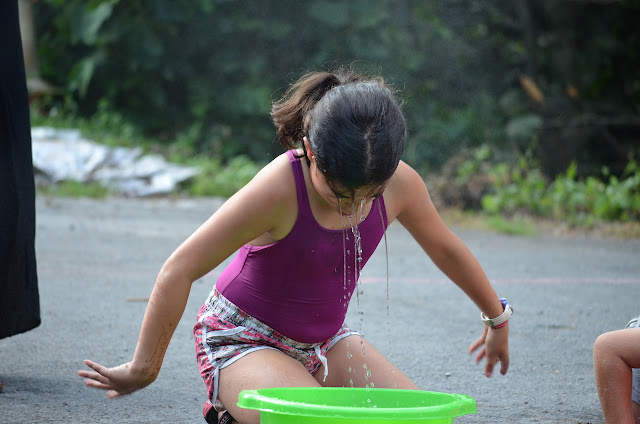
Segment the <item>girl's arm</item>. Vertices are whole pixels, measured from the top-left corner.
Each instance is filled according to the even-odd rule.
[[[480,264],[464,243],[447,227],[434,207],[422,178],[413,169],[401,161],[385,193],[389,200],[390,219],[396,218],[405,227],[438,267],[457,285],[462,289],[487,317],[494,318],[502,314],[504,309]],[[501,373],[506,373],[509,364],[508,345],[508,324],[500,329],[485,329],[482,336],[471,346],[470,352],[484,345],[477,356],[478,361],[486,356],[485,375],[490,376],[496,362],[501,360]]]
[[[293,175],[288,159],[283,154],[258,173],[250,183],[233,196],[184,242],[177,248],[164,264],[157,278],[144,316],[138,341],[132,361],[114,368],[108,368],[87,359],[84,363],[94,371],[81,370],[79,374],[88,386],[107,390],[107,397],[113,397],[130,393],[151,384],[157,377],[168,345],[185,309],[192,283],[209,272],[243,245],[265,234],[283,234],[292,228],[297,212],[297,205]]]

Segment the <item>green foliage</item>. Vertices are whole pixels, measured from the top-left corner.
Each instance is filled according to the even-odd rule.
[[[201,173],[188,182],[187,189],[191,195],[200,196],[214,196],[229,197],[249,182],[255,175],[259,171],[260,167],[245,156],[238,156],[230,161],[225,167],[218,160],[204,157],[196,157],[187,161],[187,164],[194,166],[200,169]]]
[[[533,114],[523,114],[515,117],[507,122],[505,129],[507,137],[516,141],[529,141],[543,128],[543,121],[540,116]]]
[[[591,204],[601,180],[614,199],[631,191],[630,173],[622,173],[630,157],[640,156],[637,112],[640,108],[640,33],[635,30],[640,4],[636,1],[599,2],[468,0],[419,1],[369,0],[310,0],[302,4],[294,0],[147,0],[143,2],[116,0],[44,0],[34,3],[40,74],[64,93],[48,98],[42,106],[85,118],[96,116],[107,125],[129,127],[130,134],[121,136],[119,141],[161,140],[170,154],[181,160],[200,155],[214,158],[223,166],[238,156],[246,156],[261,164],[280,152],[269,115],[271,102],[279,97],[290,82],[306,71],[351,63],[364,72],[381,75],[398,89],[410,129],[404,159],[423,173],[437,169],[461,151],[487,145],[506,157],[529,152],[527,169],[496,171],[495,175],[529,191],[515,190],[510,199],[486,198],[489,211],[501,208],[503,200],[520,209],[529,196],[537,214],[562,214],[554,204],[563,199],[577,215]],[[598,215],[631,217],[623,200],[598,200]],[[581,189],[583,184],[590,184],[583,197],[569,198],[568,189]],[[581,165],[573,179],[565,173],[574,159]],[[553,196],[542,187],[557,176],[562,182],[555,183]],[[588,180],[606,165],[612,174]]]
[[[489,172],[493,187],[494,193],[482,197],[482,209],[490,213],[513,213],[519,211],[525,211],[545,216],[549,214],[551,205],[546,195],[548,182],[538,167],[532,165],[531,160],[522,155],[518,160],[515,166],[510,166],[506,163],[499,163],[493,166]]]
[[[46,0],[35,4],[43,77],[66,89],[66,101],[74,104],[78,113],[86,117],[94,114],[99,106],[125,116],[147,136],[163,139],[170,143],[194,126],[200,127],[199,136],[192,140],[195,151],[210,154],[210,133],[226,127],[229,136],[218,139],[215,154],[224,162],[241,153],[261,162],[280,151],[269,116],[270,105],[291,81],[307,70],[354,63],[363,72],[383,75],[399,89],[401,97],[406,98],[405,110],[411,130],[406,160],[421,169],[438,166],[460,146],[481,144],[501,131],[502,119],[492,112],[497,110],[495,96],[484,88],[489,87],[487,75],[472,72],[478,68],[489,69],[490,57],[478,54],[478,48],[490,36],[486,30],[468,31],[467,27],[482,28],[483,12],[470,13],[458,4],[454,8],[418,1],[396,2],[392,0],[360,1],[315,0],[302,7],[295,1],[223,1],[149,0],[141,3],[112,0]]]
[[[154,142],[142,134],[141,130],[134,125],[119,113],[106,109],[103,104],[95,114],[87,118],[79,116],[63,107],[50,110],[49,113],[44,113],[39,104],[35,102],[30,109],[31,126],[48,126],[56,128],[74,128],[80,130],[83,136],[89,139],[105,145],[129,147],[139,146],[149,150]]]
[[[593,226],[598,220],[611,221],[640,221],[640,169],[635,161],[630,161],[621,177],[611,175],[605,168],[602,179],[592,176],[582,179],[577,178],[578,170],[576,162],[572,163],[564,173],[559,175],[549,184],[533,162],[522,157],[516,165],[511,167],[504,163],[497,164],[492,169],[493,193],[484,196],[482,200],[483,211],[493,214],[511,214],[521,211],[562,220],[572,225],[585,226]]]
[[[46,186],[38,187],[38,194],[53,195],[65,197],[79,197],[104,198],[110,194],[110,190],[97,182],[84,183],[70,180],[71,181],[64,181],[54,186]]]
[[[463,160],[457,168],[456,183],[460,185],[468,183],[471,177],[479,173],[481,169],[481,165],[491,156],[491,148],[487,145],[483,145],[473,150],[471,158]]]
[[[488,224],[490,228],[500,233],[514,235],[518,235],[525,236],[534,234],[534,226],[530,223],[519,219],[517,220],[510,220],[501,216],[493,215],[488,218]]]

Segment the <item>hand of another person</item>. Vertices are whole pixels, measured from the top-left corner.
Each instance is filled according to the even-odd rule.
[[[134,369],[131,362],[120,365],[112,368],[108,368],[89,360],[83,362],[94,371],[84,370],[78,371],[78,375],[84,378],[85,386],[106,390],[108,398],[113,398],[131,393],[147,386],[155,380],[156,376],[150,374],[143,369],[138,371]]]
[[[476,362],[479,362],[486,357],[485,370],[485,376],[491,377],[495,364],[499,361],[501,365],[500,372],[503,376],[507,372],[509,365],[508,325],[498,329],[491,329],[485,326],[483,333],[469,348],[469,355],[480,348],[476,356]]]

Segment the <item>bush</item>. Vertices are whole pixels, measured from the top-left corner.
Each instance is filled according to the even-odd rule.
[[[550,184],[533,161],[521,157],[514,167],[501,163],[493,166],[491,172],[493,184],[492,193],[484,196],[482,200],[482,210],[492,214],[504,213],[511,214],[522,211],[541,216],[564,220],[573,225],[592,226],[597,220],[614,221],[640,221],[640,169],[635,161],[631,160],[620,177],[610,174],[607,168],[603,169],[603,178],[590,176],[580,180],[576,177],[578,168],[577,163],[573,161],[564,174],[558,175]]]
[[[200,156],[189,160],[188,159],[187,164],[200,168],[201,172],[188,183],[187,189],[190,194],[198,196],[214,196],[229,197],[249,182],[260,169],[259,165],[253,162],[247,156],[239,156],[233,159],[224,167],[218,160]]]

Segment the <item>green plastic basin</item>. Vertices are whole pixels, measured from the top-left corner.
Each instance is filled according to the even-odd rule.
[[[365,423],[369,424],[414,423],[445,424],[453,423],[455,417],[477,412],[475,400],[467,395],[424,391],[369,388],[334,388],[298,387],[296,388],[274,388],[255,390],[246,390],[240,393],[238,407],[260,411],[260,424],[324,424],[341,423],[354,424]]]

